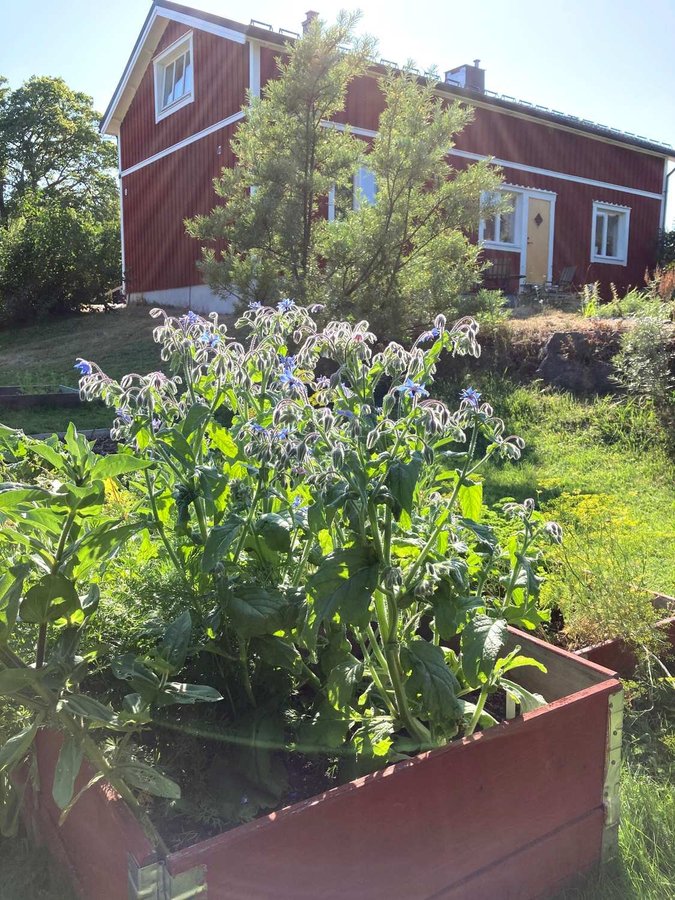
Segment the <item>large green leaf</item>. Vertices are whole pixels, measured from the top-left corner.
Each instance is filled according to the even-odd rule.
[[[115,767],[115,773],[121,776],[127,783],[136,788],[152,795],[169,799],[180,799],[181,793],[180,786],[152,767],[137,761]]]
[[[258,655],[265,664],[274,668],[278,668],[299,674],[302,668],[302,658],[298,650],[293,643],[275,635],[262,635],[252,639],[250,645],[251,651]]]
[[[229,617],[235,629],[244,637],[250,637],[267,634],[271,634],[281,628],[284,609],[287,603],[286,598],[279,592],[275,590],[268,590],[255,584],[244,584],[233,587],[228,607]]]
[[[416,451],[409,462],[405,463],[399,460],[394,461],[390,466],[387,474],[386,483],[395,501],[394,514],[398,521],[402,510],[406,511],[410,516],[412,512],[415,488],[422,468],[423,457]]]
[[[483,506],[483,489],[481,483],[461,484],[458,493],[458,502],[463,515],[467,519],[476,522],[480,520]]]
[[[308,591],[314,600],[315,620],[315,628],[338,612],[342,620],[350,624],[362,625],[367,622],[371,598],[378,581],[378,565],[376,556],[370,547],[352,547],[336,551],[325,558],[320,567],[311,577],[308,582]]]
[[[211,422],[207,428],[207,433],[210,438],[212,445],[224,455],[231,459],[237,458],[238,452],[238,447],[227,429],[213,422]]]
[[[80,608],[79,597],[72,581],[59,573],[44,575],[38,583],[32,586],[25,595],[20,607],[20,614],[23,621],[35,624],[42,624],[62,618],[66,618]]]
[[[38,722],[34,721],[33,723],[8,739],[0,749],[0,773],[6,770],[10,771],[20,763],[28,751],[32,744],[38,729]]]
[[[223,699],[221,694],[215,689],[206,685],[202,685],[173,682],[169,682],[165,686],[158,698],[157,705],[177,704],[188,705],[204,702],[217,702]]]
[[[363,676],[363,663],[350,655],[331,670],[327,682],[327,694],[329,702],[337,709],[343,710],[349,707],[357,687]]]
[[[113,659],[111,663],[111,669],[116,678],[129,682],[137,693],[147,702],[153,702],[160,688],[160,681],[157,675],[146,666],[132,653],[128,653],[120,657]]]
[[[168,664],[172,671],[179,671],[184,665],[192,634],[192,622],[189,610],[185,610],[166,627],[159,653]]]
[[[104,456],[99,458],[91,470],[90,476],[92,480],[103,480],[138,471],[149,467],[153,465],[153,461],[149,459],[144,459],[128,454],[117,453],[112,455]]]
[[[100,524],[82,536],[78,541],[68,548],[64,558],[70,562],[74,576],[79,579],[103,562],[113,558],[126,543],[133,536],[145,527],[144,522],[135,522],[124,524],[117,524],[117,520],[110,520]]]
[[[184,437],[188,438],[210,417],[210,408],[201,402],[197,402],[191,405],[184,419],[181,424],[181,430]]]
[[[80,770],[83,757],[83,751],[81,745],[71,736],[66,736],[61,748],[55,769],[52,790],[52,796],[57,806],[62,810],[66,808],[73,797],[75,782]]]
[[[115,713],[110,707],[106,706],[94,698],[86,695],[76,694],[71,694],[59,701],[58,708],[64,709],[73,715],[81,717],[92,721],[98,724],[110,724],[114,722],[115,718]]]
[[[0,643],[7,641],[16,621],[24,581],[30,571],[30,565],[13,566],[0,577]]]
[[[456,696],[459,685],[454,675],[446,663],[444,654],[441,648],[424,640],[419,639],[407,642],[402,648],[402,659],[404,666],[410,672],[406,686],[407,692],[420,699],[424,713],[431,719],[437,722],[458,721],[461,716],[461,708]]]
[[[255,524],[255,531],[258,536],[262,538],[269,549],[274,551],[287,553],[291,548],[292,527],[290,522],[281,515],[274,513],[266,513],[258,518]]]
[[[493,619],[483,614],[476,614],[463,629],[461,640],[462,669],[469,684],[476,687],[487,682],[491,676],[500,651],[504,644],[507,633],[507,622],[503,619]]]
[[[244,520],[240,516],[233,515],[223,523],[211,529],[205,544],[201,564],[202,572],[210,572],[223,557],[237,537]]]

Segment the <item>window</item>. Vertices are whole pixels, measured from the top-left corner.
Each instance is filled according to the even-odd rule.
[[[375,202],[377,190],[375,175],[373,171],[364,166],[360,166],[354,178],[354,209],[359,209],[362,203],[373,205]]]
[[[159,55],[154,61],[155,103],[156,118],[157,122],[193,101],[194,97],[193,82],[193,61],[192,32],[186,36],[182,37]]]
[[[501,201],[507,200],[511,208],[509,211],[503,211],[481,221],[479,225],[479,238],[480,242],[489,246],[496,246],[506,249],[520,249],[520,210],[521,206],[520,195],[512,192],[500,191],[493,194],[484,195],[483,202],[487,204],[494,204]]]
[[[376,181],[374,173],[365,166],[361,166],[355,174],[352,187],[334,187],[329,191],[328,200],[328,221],[344,218],[350,211],[359,209],[362,203],[371,205],[375,203],[377,191]]]
[[[629,230],[630,208],[594,202],[593,207],[592,237],[591,244],[591,262],[599,262],[623,265],[627,263],[628,236]]]

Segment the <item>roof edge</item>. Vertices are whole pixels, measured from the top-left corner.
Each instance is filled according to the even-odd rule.
[[[481,105],[535,121],[542,122],[596,139],[675,160],[675,150],[672,146],[591,122],[572,115],[568,115],[489,91],[476,91],[420,75],[419,80],[424,84],[432,83],[440,95],[462,100],[474,105]],[[250,39],[282,48],[296,40],[290,34],[277,32],[252,24],[246,25],[216,14],[202,11],[172,0],[153,0],[152,4],[120,80],[100,123],[100,133],[118,134],[118,130],[111,130],[115,111],[119,106],[141,51],[157,18],[184,22],[198,27],[211,26],[207,30],[243,44]],[[386,67],[374,62],[372,68],[374,75],[378,70],[385,71]]]

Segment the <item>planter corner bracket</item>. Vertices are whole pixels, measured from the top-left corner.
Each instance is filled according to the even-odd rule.
[[[623,690],[619,690],[609,696],[608,725],[608,735],[603,792],[603,801],[605,809],[605,820],[602,844],[602,861],[607,862],[614,858],[618,851],[618,834],[620,815],[620,784],[623,722],[624,698]]]
[[[163,861],[155,862],[140,866],[131,854],[129,860],[129,900],[190,900],[195,897],[201,900],[207,900],[206,870],[204,866],[195,867],[177,875],[172,875]]]

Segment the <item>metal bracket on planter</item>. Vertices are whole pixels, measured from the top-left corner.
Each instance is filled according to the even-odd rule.
[[[622,746],[624,698],[623,689],[609,696],[608,735],[606,752],[605,775],[603,790],[603,800],[605,808],[605,823],[603,832],[602,851],[603,862],[610,860],[616,855],[618,847],[618,832],[620,816],[620,782]]]
[[[129,900],[189,900],[197,897],[201,900],[206,900],[207,896],[206,869],[202,866],[196,867],[174,876],[168,870],[165,863],[161,861],[140,866],[131,855],[129,861]]]

